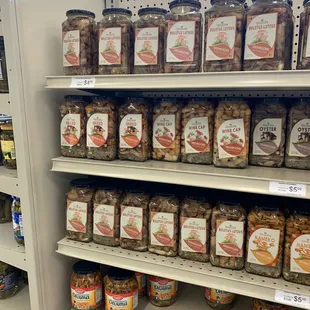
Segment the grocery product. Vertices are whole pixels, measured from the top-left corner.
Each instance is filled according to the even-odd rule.
[[[119,107],[119,151],[118,153],[119,159],[126,160],[141,161],[145,161],[149,158],[150,150],[150,127],[149,123],[150,119],[150,108],[147,101],[142,98],[129,98],[124,104]]]
[[[120,234],[120,243],[121,247],[126,249],[138,251],[146,251],[148,243],[148,211],[149,195],[141,191],[136,191],[132,190],[127,192],[121,204]]]
[[[177,252],[178,230],[179,199],[174,196],[169,194],[158,194],[151,199],[149,205],[149,244],[148,248],[149,252],[155,253],[160,255],[171,256],[176,256]]]
[[[249,163],[253,165],[271,167],[281,167],[284,161],[285,134],[286,130],[286,121],[287,111],[284,103],[280,99],[275,98],[271,99],[264,99],[263,102],[257,103],[252,114],[251,127],[250,150]]]
[[[301,14],[300,19],[300,31],[299,35],[302,36],[299,41],[301,45],[300,58],[299,56],[300,62],[300,66],[297,68],[300,68],[304,70],[310,68],[310,44],[308,44],[308,40],[310,40],[309,35],[309,27],[310,23],[309,19],[310,15],[310,5],[309,1],[304,1],[304,12]]]
[[[211,236],[210,259],[211,265],[232,269],[242,269],[244,266],[244,242],[245,234],[246,212],[244,208],[241,205],[232,203],[223,203],[219,202],[212,211],[211,228]]]
[[[165,73],[172,73],[201,72],[202,45],[202,16],[199,12],[201,8],[201,2],[194,0],[175,0],[169,3],[170,12],[166,17],[165,40]]]
[[[12,221],[12,211],[11,213],[12,200],[10,196],[6,194],[2,193],[0,193],[0,223],[3,223]]]
[[[165,9],[154,7],[141,8],[138,12],[139,18],[134,24],[134,33],[135,37],[134,50],[134,73],[139,74],[143,74],[164,73],[164,46],[165,24],[165,15],[167,12]]]
[[[214,154],[213,159],[214,165],[218,167],[241,168],[245,168],[248,163],[249,140],[250,126],[250,119],[251,111],[246,101],[237,98],[235,99],[228,99],[220,101],[216,109],[215,116],[214,148]]]
[[[67,194],[66,209],[66,237],[69,239],[75,240],[83,242],[88,242],[92,241],[93,235],[93,207],[94,185],[94,181],[90,179],[75,179],[70,182],[70,188]]]
[[[283,243],[284,239],[285,218],[283,212],[276,208],[262,207],[256,207],[251,209],[250,213],[248,215],[247,238],[247,257],[245,267],[247,272],[270,277],[276,278],[280,276],[282,271]]]
[[[10,123],[2,124],[1,127],[0,141],[1,143],[1,149],[3,157],[3,166],[9,169],[15,169],[17,168],[15,146],[13,129],[11,121]]]
[[[135,272],[117,268],[113,267],[109,269],[108,274],[105,281],[105,309],[110,310],[123,309],[134,310],[138,310],[138,283],[135,276]]]
[[[178,161],[180,157],[181,124],[181,112],[182,106],[177,100],[173,99],[163,99],[156,103],[153,110],[153,136],[152,143],[153,149],[152,154],[152,158],[157,160],[174,161]]]
[[[79,310],[86,309],[101,310],[103,302],[103,283],[99,264],[87,261],[79,261],[73,265],[73,271],[71,277],[71,300],[72,310]]]
[[[214,117],[214,104],[204,99],[192,99],[182,108],[182,132],[181,141],[182,139],[181,148],[181,158],[182,162],[185,162],[201,164],[211,164],[213,159],[213,139]]]
[[[107,8],[102,11],[103,19],[98,24],[99,52],[98,51],[99,59],[98,73],[102,75],[105,74],[129,74],[131,71],[131,60],[133,48],[133,32],[131,19],[132,13],[130,10],[119,8]]]
[[[11,297],[17,293],[19,289],[19,287],[17,283],[16,274],[16,268],[12,266],[0,261],[0,300],[6,299]],[[4,308],[6,308],[5,305]]]
[[[147,278],[145,274],[138,272],[135,273],[135,274],[138,284],[139,297],[142,297],[146,295],[146,284]]]
[[[180,228],[179,251],[179,256],[186,259],[203,262],[209,262],[209,242],[211,210],[211,205],[202,198],[186,197],[182,202],[180,206]]]
[[[24,245],[24,235],[23,224],[22,209],[21,205],[20,198],[13,196],[12,195],[13,200],[11,209],[12,211],[12,221],[13,225],[14,237],[15,241],[20,245]]]
[[[205,49],[204,72],[242,71],[242,62],[244,43],[245,17],[245,9],[242,1],[238,0],[212,0],[211,3],[212,7],[205,12]]]
[[[113,188],[110,188],[99,185],[98,189],[94,195],[93,204],[93,241],[96,243],[109,246],[118,246],[120,243],[120,213],[121,191]]]
[[[282,304],[278,304],[273,302],[257,299],[254,298],[252,303],[252,307],[251,310],[288,310],[291,309],[287,306]]]
[[[214,309],[228,310],[231,309],[236,298],[236,295],[232,293],[225,291],[212,288],[205,288],[205,297],[209,306]]]
[[[117,146],[117,126],[116,103],[114,99],[106,97],[93,97],[91,103],[85,107],[87,117],[86,134],[87,158],[102,160],[113,160],[116,158]]]
[[[147,289],[148,297],[151,303],[156,306],[161,307],[166,307],[171,305],[175,303],[178,288],[178,284],[177,281],[169,279],[153,276],[149,275],[147,278]]]
[[[7,73],[7,69],[5,52],[4,41],[3,36],[0,36],[0,92],[6,93],[9,92],[8,78]]]
[[[303,169],[310,169],[310,99],[298,99],[292,103],[291,108],[288,115],[287,134],[287,138],[285,159],[285,163],[286,167],[292,168]]]
[[[73,9],[66,12],[67,20],[62,23],[62,33],[63,55],[63,70],[65,75],[83,75],[96,74],[98,58],[97,49],[97,30],[94,13],[86,10]]]
[[[304,0],[303,3],[304,10],[303,11],[300,15],[299,18],[299,28],[298,43],[297,60],[297,64],[296,68],[299,69],[301,69],[302,54],[303,44],[303,39],[305,27],[305,6],[308,2],[308,0]]]
[[[61,154],[64,156],[81,158],[86,157],[86,118],[85,107],[88,102],[86,97],[81,96],[65,96],[64,101],[59,107],[61,116],[60,132],[61,146]]]

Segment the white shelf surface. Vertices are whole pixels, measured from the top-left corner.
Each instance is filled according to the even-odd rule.
[[[12,169],[8,169],[3,166],[0,166],[0,192],[2,192],[11,195],[17,196],[19,197],[20,192],[19,190],[17,174],[17,170]]]
[[[0,309],[3,310],[31,310],[30,302],[29,289],[27,285],[21,284],[20,287],[20,291],[14,296],[8,299],[2,300],[0,300]]]
[[[10,103],[10,99],[9,94],[5,93],[0,93],[0,114],[4,114],[11,115]]]
[[[80,159],[64,157],[53,158],[52,171],[81,174],[136,180],[157,182],[182,185],[228,190],[261,194],[268,194],[277,195],[269,192],[269,185],[270,181],[305,184],[306,186],[306,198],[310,200],[310,171],[288,169],[286,168],[276,168],[258,167],[250,166],[245,169],[237,169],[217,168],[211,165],[196,165],[181,163],[172,163],[160,161],[134,162],[117,160],[109,162],[99,161],[87,159]]]

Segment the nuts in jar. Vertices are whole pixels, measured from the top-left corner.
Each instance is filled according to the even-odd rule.
[[[291,309],[287,306],[282,304],[278,304],[273,302],[257,299],[254,298],[253,301],[251,310],[287,310]]]
[[[227,310],[231,309],[236,298],[236,295],[232,293],[212,288],[205,288],[205,297],[208,304],[211,308],[216,309]]]
[[[138,272],[135,273],[138,284],[139,297],[142,297],[146,295],[146,286],[147,276],[145,274]]]

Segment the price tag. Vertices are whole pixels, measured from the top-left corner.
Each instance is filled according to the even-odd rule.
[[[306,195],[306,184],[288,183],[278,182],[270,181],[269,186],[269,192],[283,195],[292,196],[305,197]]]
[[[70,87],[73,88],[94,88],[96,83],[96,81],[95,77],[72,77],[71,79],[71,83]]]
[[[275,295],[275,301],[282,304],[285,304],[300,308],[306,309],[310,309],[310,296],[300,295],[302,294],[296,294],[284,291],[278,290],[276,290]]]

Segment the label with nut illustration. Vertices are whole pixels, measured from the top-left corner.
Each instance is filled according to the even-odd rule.
[[[209,300],[214,303],[221,305],[229,305],[235,300],[236,296],[235,294],[229,292],[211,288],[205,288],[205,296],[207,300]]]
[[[103,146],[106,142],[108,137],[108,114],[101,113],[97,113],[92,115],[91,115],[87,122],[87,147],[93,147],[95,148]]]
[[[184,130],[185,146],[185,153],[201,153],[210,151],[210,147],[209,140],[210,142],[209,132],[208,117],[196,117],[189,120],[186,125]]]
[[[274,58],[276,37],[277,33],[277,29],[278,13],[270,13],[266,14],[262,14],[255,16],[247,16],[247,24],[245,48],[245,60],[255,59]]]
[[[307,157],[310,156],[310,119],[303,119],[299,121],[298,122],[294,121],[295,124],[291,131],[290,136],[290,142],[288,146],[288,152],[289,156],[303,157]]]
[[[84,233],[86,232],[87,214],[87,203],[75,201],[70,201],[72,200],[67,199],[67,222],[66,226],[68,231],[71,231]]]
[[[310,272],[310,236],[309,234],[305,234],[300,236],[299,236],[293,241],[291,246],[290,265],[290,271],[293,272],[309,274]]]
[[[256,264],[260,265],[264,265],[272,267],[275,267],[277,262],[279,248],[280,236],[280,230],[264,228],[258,228],[252,232],[248,241],[249,242],[248,251],[247,262]]]
[[[121,32],[121,27],[111,27],[107,28],[99,29],[99,65],[114,65],[121,64],[121,47],[122,43]]]
[[[253,155],[268,155],[276,153],[278,156],[279,154],[278,150],[281,142],[282,122],[282,118],[267,118],[258,122],[255,127],[253,134]]]
[[[153,124],[153,148],[173,148],[174,146],[175,134],[175,115],[159,115]]]
[[[62,33],[63,43],[63,66],[65,67],[78,66],[80,65],[80,31],[78,30],[74,30],[72,31],[64,32]]]
[[[178,289],[177,281],[153,276],[148,276],[148,295],[149,299],[154,301],[158,304],[159,303],[160,304],[161,302],[166,303],[176,298],[176,294]]]
[[[241,117],[241,119],[236,119],[224,121],[220,126],[217,133],[217,140],[218,144],[219,158],[228,158],[235,157],[241,155],[244,149],[245,145],[245,136],[244,125],[244,121]]]
[[[206,240],[207,232],[206,219],[192,218],[184,217],[180,217],[181,233],[181,250],[187,252],[206,253]]]
[[[174,228],[175,223],[174,222],[174,214],[170,213],[158,212],[151,212],[151,226],[150,224],[151,232],[150,230],[151,238],[151,245],[165,246],[169,247],[173,247],[175,243]]]
[[[142,135],[142,114],[129,114],[124,116],[124,117],[121,121],[119,131],[119,143],[120,148],[132,148],[136,147],[140,143]]]
[[[147,27],[145,28],[137,28],[135,31],[135,38],[136,36],[135,45],[135,66],[156,65],[158,62],[158,49],[159,31],[159,27]]]
[[[79,287],[71,286],[71,300],[73,309],[101,309],[103,300],[102,287],[102,283],[100,282],[101,283],[94,285],[89,286],[91,287],[82,287],[84,288]]]
[[[114,206],[110,205],[94,203],[94,215],[93,232],[94,234],[109,237],[113,237],[114,235],[114,222],[115,210]]]
[[[62,118],[60,127],[61,137],[61,146],[75,146],[79,142],[81,134],[81,119],[80,114],[67,114]]]
[[[233,257],[243,257],[244,228],[244,223],[239,221],[233,221],[217,220],[216,223],[217,228],[216,235],[216,255],[222,256]]]
[[[195,33],[195,21],[168,21],[168,34],[167,39],[166,62],[174,62],[193,61],[194,57]]]
[[[137,240],[142,240],[143,217],[143,209],[138,207],[122,206],[121,207],[121,219],[120,224],[121,228],[120,237],[125,238]]]
[[[137,290],[133,292],[121,294],[115,294],[111,293],[105,289],[105,302],[106,306],[105,309],[112,310],[134,310],[138,308],[138,290]]]
[[[208,21],[208,29],[207,40],[206,47],[207,45],[206,54],[206,60],[230,59],[234,59],[234,49],[236,33],[236,16],[226,16],[228,17],[210,18]]]

